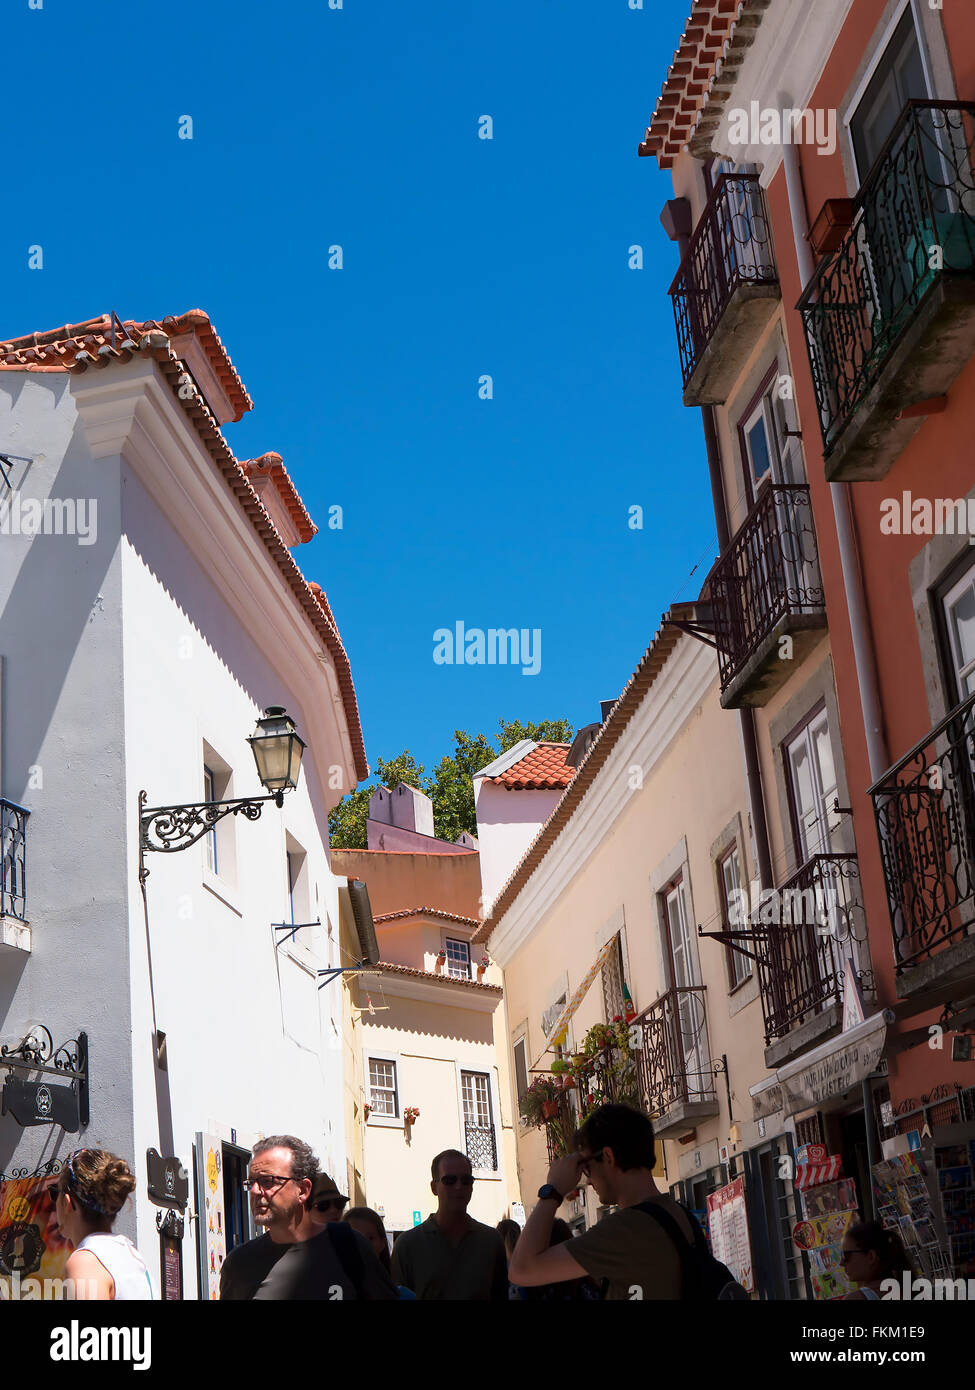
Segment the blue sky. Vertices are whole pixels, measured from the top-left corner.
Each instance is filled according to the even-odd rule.
[[[341,11],[316,3],[204,0],[191,7],[67,0],[8,0],[4,15],[8,106],[20,113],[6,152],[6,195],[0,242],[5,274],[0,339],[116,311],[124,318],[158,318],[199,306],[209,313],[256,404],[226,435],[238,458],[278,450],[322,531],[295,554],[305,574],[325,586],[351,656],[369,761],[409,748],[428,768],[450,747],[454,728],[494,733],[499,718],[567,717],[577,726],[598,718],[598,700],[618,695],[672,599],[694,597],[717,551],[699,412],[683,408],[668,286],[677,260],[657,221],[671,181],[635,152],[684,22],[690,0],[648,0],[642,12],[619,0],[507,0],[489,4],[346,0]],[[456,625],[541,629],[541,668],[435,665],[433,632]],[[43,246],[44,270],[28,270],[28,246]],[[328,507],[343,507],[344,530],[327,530]],[[627,248],[642,245],[645,269],[629,270]],[[344,268],[328,270],[328,246],[342,245]],[[477,139],[479,116],[493,117],[493,140]],[[644,530],[628,528],[630,506],[644,507]],[[477,398],[481,375],[493,377],[493,400]],[[182,115],[193,117],[193,140],[177,138]]]

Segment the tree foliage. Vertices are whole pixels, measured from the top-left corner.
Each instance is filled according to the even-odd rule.
[[[471,736],[461,730],[454,730],[454,751],[443,756],[430,777],[424,777],[425,770],[406,749],[392,760],[377,759],[374,780],[345,797],[332,811],[329,818],[330,841],[333,848],[367,848],[368,801],[377,786],[382,785],[392,789],[401,781],[426,793],[433,803],[435,836],[453,843],[465,829],[472,835],[477,834],[472,780],[475,773],[522,740],[569,743],[573,736],[572,725],[564,719],[525,723],[500,719],[499,732],[492,736],[497,747],[482,733]]]

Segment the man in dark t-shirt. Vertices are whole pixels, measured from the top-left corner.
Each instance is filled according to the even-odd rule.
[[[260,1141],[254,1148],[247,1183],[255,1223],[265,1226],[265,1233],[228,1253],[221,1270],[221,1300],[396,1300],[397,1292],[365,1238],[338,1222],[323,1228],[309,1218],[308,1204],[319,1165],[309,1146],[292,1136],[275,1136]]]

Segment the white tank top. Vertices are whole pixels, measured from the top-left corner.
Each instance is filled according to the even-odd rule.
[[[112,1277],[115,1287],[115,1301],[150,1300],[157,1297],[147,1266],[136,1248],[128,1238],[120,1234],[92,1233],[85,1237],[77,1248],[91,1252]]]

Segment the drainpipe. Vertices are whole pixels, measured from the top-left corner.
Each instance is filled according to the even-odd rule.
[[[861,570],[858,558],[849,483],[831,482],[830,489],[839,548],[845,595],[849,614],[857,677],[872,781],[877,781],[890,765],[884,734],[875,658],[869,624]],[[815,265],[808,239],[808,226],[797,147],[790,142],[782,147],[783,160],[800,282],[804,287],[813,278]],[[781,110],[792,108],[791,98],[780,93],[778,99]]]
[[[769,835],[755,729],[754,710],[746,707],[738,710],[752,828],[754,833],[760,885],[764,890],[773,888]],[[701,413],[719,550],[723,554],[730,544],[731,538],[714,410],[711,405],[702,405]],[[665,203],[660,220],[669,238],[677,243],[681,263],[687,254],[691,229],[690,203],[685,197]]]

